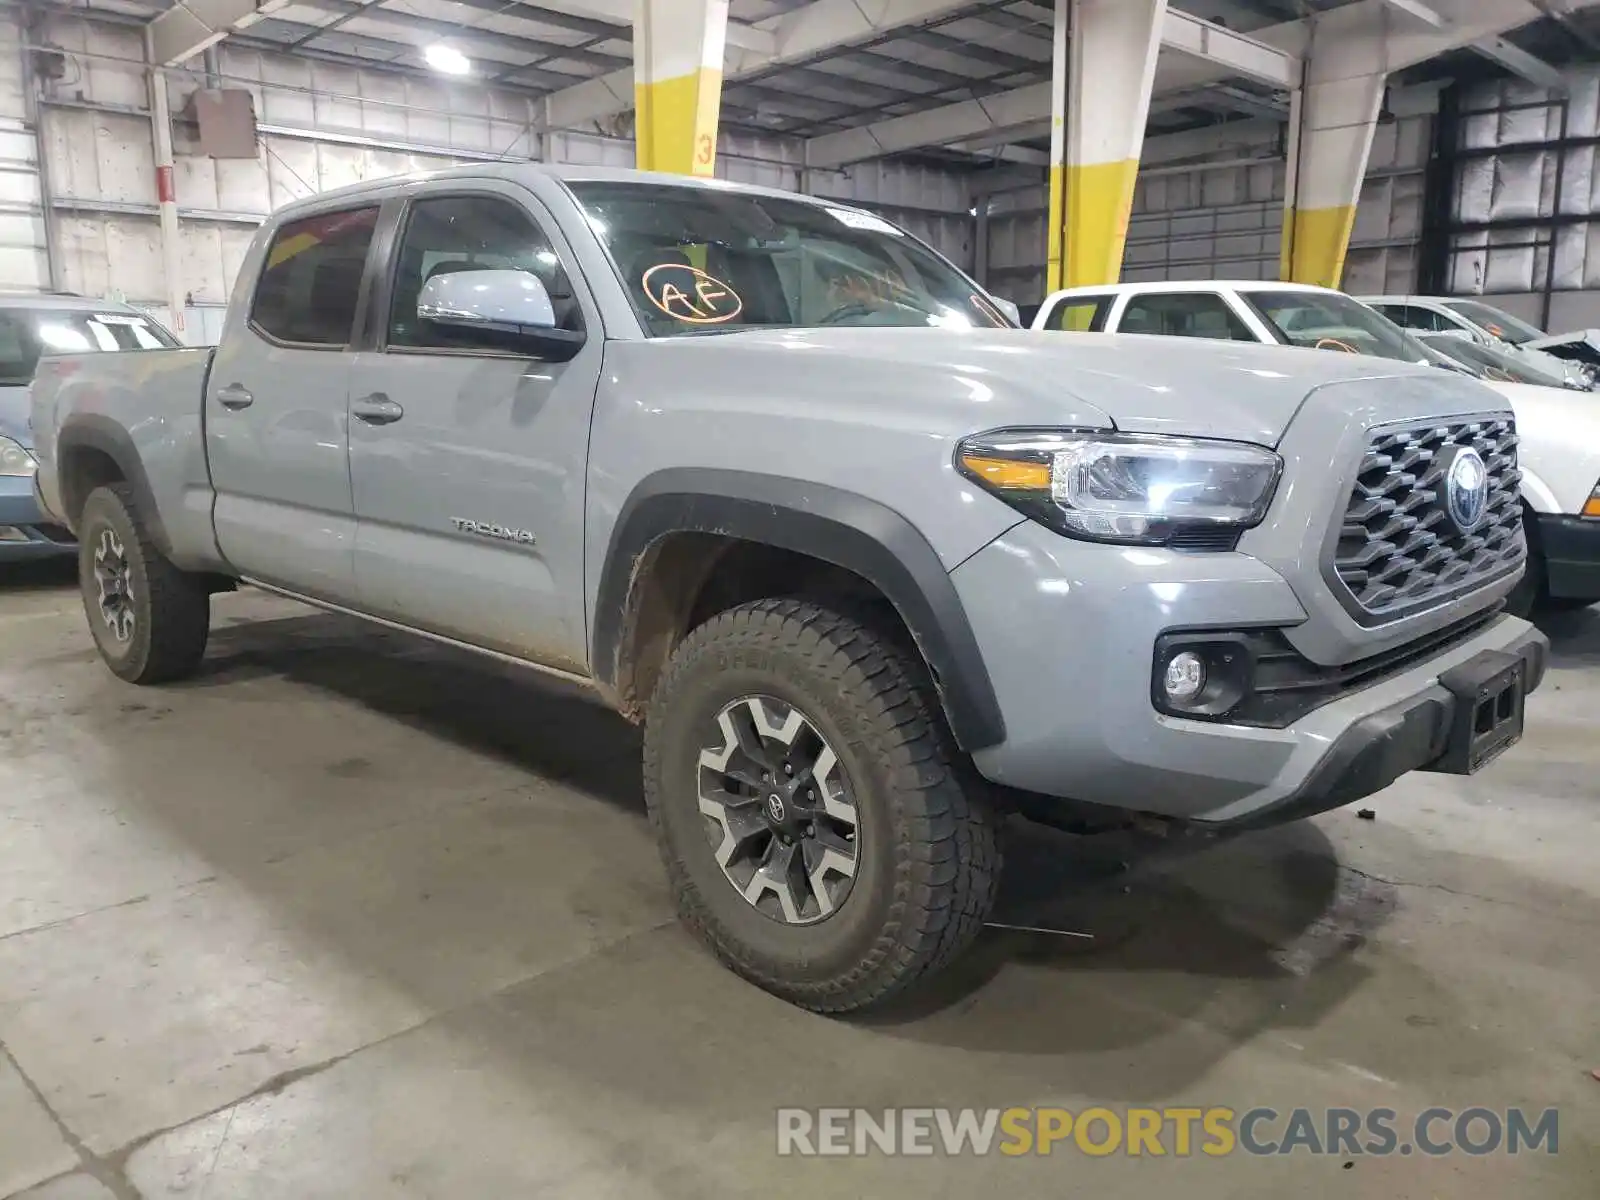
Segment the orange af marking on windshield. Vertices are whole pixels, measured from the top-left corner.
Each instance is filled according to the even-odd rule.
[[[742,300],[729,285],[698,268],[678,263],[662,263],[650,268],[641,276],[641,287],[651,303],[667,315],[677,320],[694,324],[716,324],[734,320],[742,311]]]

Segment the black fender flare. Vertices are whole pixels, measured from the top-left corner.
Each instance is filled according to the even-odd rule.
[[[876,501],[847,491],[800,480],[728,470],[678,468],[656,472],[639,483],[623,505],[611,535],[598,591],[593,629],[593,665],[602,682],[614,688],[636,565],[655,543],[677,532],[715,534],[801,553],[855,573],[877,588],[899,613],[933,673],[952,732],[963,749],[972,752],[1004,741],[1004,719],[982,654],[950,575],[929,542],[903,515]]]
[[[57,491],[64,511],[61,516],[70,518],[75,532],[84,496],[76,497],[77,504],[66,493],[67,464],[76,449],[90,449],[103,453],[114,462],[140,502],[140,514],[147,527],[147,532],[163,555],[171,557],[171,545],[139,455],[128,432],[109,418],[93,413],[75,413],[64,419],[57,433],[56,442]]]

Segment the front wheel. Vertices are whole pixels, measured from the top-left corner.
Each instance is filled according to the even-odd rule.
[[[158,684],[191,675],[204,654],[209,631],[209,593],[200,579],[175,567],[154,544],[133,489],[124,482],[95,489],[86,500],[78,528],[80,589],[90,628],[103,660],[118,677],[136,684]]]
[[[676,650],[650,705],[645,736],[645,793],[681,917],[732,971],[793,1003],[814,1011],[843,1013],[883,1002],[947,963],[974,939],[992,907],[999,878],[998,818],[961,786],[961,766],[924,667],[911,651],[867,625],[804,600],[765,600],[726,611],[690,633]]]

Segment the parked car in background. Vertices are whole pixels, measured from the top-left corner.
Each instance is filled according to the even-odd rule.
[[[0,295],[0,564],[76,553],[76,544],[69,530],[40,513],[34,489],[36,463],[29,421],[28,390],[41,354],[112,352],[176,347],[178,342],[155,321],[127,305],[64,295]]]
[[[1508,604],[1524,614],[1545,601],[1568,607],[1600,602],[1600,405],[1592,394],[1508,379],[1439,346],[1429,346],[1369,306],[1341,292],[1289,283],[1205,281],[1169,283],[1135,283],[1060,291],[1046,298],[1035,318],[1033,329],[1155,334],[1277,344],[1360,354],[1414,364],[1423,363],[1475,376],[1510,403],[1517,416],[1522,468],[1521,492],[1529,551],[1528,569]]]
[[[1524,354],[1503,343],[1483,343],[1454,333],[1420,332],[1414,336],[1424,345],[1487,381],[1506,382],[1575,390],[1569,375],[1562,368],[1565,364],[1541,355]]]
[[[1562,373],[1565,386],[1592,391],[1600,377],[1600,331],[1550,335],[1535,326],[1481,300],[1468,298],[1405,296],[1357,297],[1402,327],[1416,333],[1438,333],[1466,337],[1482,345],[1507,347],[1537,363],[1541,368]]]
[[[643,792],[680,915],[729,967],[806,1008],[839,1013],[880,1003],[941,969],[979,934],[996,896],[1003,815],[1222,831],[1285,822],[1358,799],[1414,769],[1472,774],[1521,736],[1523,695],[1543,679],[1548,641],[1500,607],[1524,569],[1515,424],[1504,402],[1463,376],[1331,355],[1107,338],[1083,346],[1027,334],[963,272],[880,216],[836,202],[726,183],[594,167],[490,163],[346,188],[298,201],[266,221],[245,255],[219,346],[108,361],[72,356],[42,362],[32,396],[44,502],[83,537],[81,584],[90,628],[110,671],[145,685],[194,672],[207,646],[210,593],[241,581],[552,673],[643,725]],[[1429,492],[1401,461],[1428,453],[1447,475]],[[1461,534],[1425,552],[1436,518]]]

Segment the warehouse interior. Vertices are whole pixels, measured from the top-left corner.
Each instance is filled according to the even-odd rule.
[[[1286,1196],[1592,1198],[1600,1174],[1599,875],[1600,606],[1545,605],[1530,618],[1548,642],[1548,675],[1528,701],[1522,740],[1480,775],[1414,772],[1360,803],[1179,854],[1137,826],[1090,838],[1022,819],[1008,826],[1000,906],[971,953],[925,994],[859,1018],[806,1013],[726,972],[678,923],[645,808],[636,725],[516,666],[246,587],[214,598],[206,666],[192,681],[140,691],[106,673],[85,628],[76,554],[0,565],[0,1200],[508,1197],[961,1196]],[[192,348],[216,346],[249,293],[251,244],[278,208],[334,189],[459,166],[530,163],[663,171],[799,193],[891,221],[1029,321],[1060,288],[1217,281],[1296,283],[1365,296],[1474,298],[1551,334],[1600,330],[1600,4],[1573,0],[0,0],[0,297],[53,294],[132,306]],[[1176,1154],[1072,1139],[988,1152],[784,1149],[783,1114],[1040,1109],[1126,1122],[1132,1110],[1274,1113],[1272,1151]],[[1474,1110],[1559,1115],[1559,1150],[1364,1151],[1334,1143],[1295,1153],[1281,1115]],[[1572,390],[1574,450],[1600,458],[1600,395]],[[1600,476],[1589,493],[1563,519],[1600,524]]]

